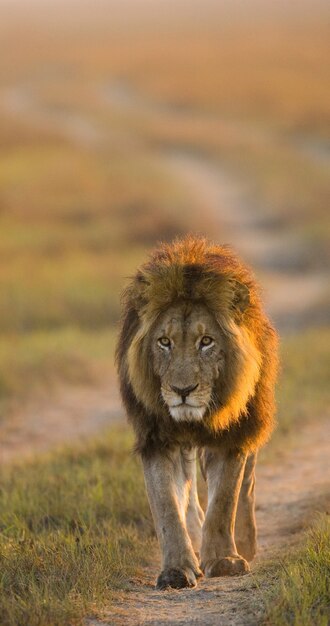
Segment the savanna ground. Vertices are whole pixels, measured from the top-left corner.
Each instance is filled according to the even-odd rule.
[[[92,5],[20,3],[0,4],[0,234],[0,423],[2,460],[0,538],[1,577],[0,624],[19,625],[79,624],[91,616],[88,623],[135,624],[327,624],[329,599],[326,573],[330,557],[326,465],[328,454],[325,420],[329,417],[329,218],[328,203],[329,140],[326,8],[322,2],[302,3],[298,11],[284,5],[203,2],[163,4],[127,1]],[[113,355],[120,289],[153,244],[190,231],[232,243],[255,268],[265,292],[266,307],[281,331],[282,368],[278,393],[278,428],[270,444],[261,453],[257,491],[260,555],[251,574],[243,579],[202,582],[196,591],[158,593],[152,589],[158,565],[158,553],[138,460],[131,456],[132,435],[125,428],[114,376]]]

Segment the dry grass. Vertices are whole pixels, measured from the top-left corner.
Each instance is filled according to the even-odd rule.
[[[22,466],[17,466],[2,472],[0,498],[0,561],[1,565],[0,596],[1,625],[8,626],[26,625],[43,626],[81,623],[85,615],[101,615],[103,607],[108,606],[116,589],[128,587],[130,576],[137,574],[138,567],[144,563],[153,543],[153,531],[141,472],[138,471],[137,462],[129,453],[131,439],[126,432],[117,431],[88,446],[68,450]]]
[[[288,126],[325,130],[328,113],[329,87],[326,81],[328,42],[325,2],[305,2],[298,14],[288,6],[278,7],[267,2],[262,4],[251,1],[248,12],[242,2],[231,6],[225,2],[195,2],[187,9],[186,2],[176,2],[175,11],[166,11],[159,5],[152,6],[150,2],[133,2],[115,3],[111,12],[106,3],[99,3],[96,7],[87,2],[84,7],[80,7],[77,21],[76,2],[66,3],[66,10],[59,11],[49,6],[44,12],[39,5],[37,11],[30,6],[28,12],[21,7],[20,12],[7,9],[6,20],[2,27],[2,44],[6,50],[11,49],[11,78],[18,77],[34,65],[34,75],[49,63],[52,81],[59,84],[62,73],[69,85],[87,76],[94,80],[122,76],[129,79],[158,98],[184,106],[254,118],[279,121]],[[21,47],[13,46],[12,33],[20,37]],[[7,78],[8,66],[2,62],[2,76]],[[40,48],[43,53],[41,62]]]

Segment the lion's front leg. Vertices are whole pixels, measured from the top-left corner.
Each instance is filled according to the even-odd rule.
[[[201,575],[199,567],[186,526],[185,516],[189,491],[189,484],[183,470],[180,449],[165,453],[156,452],[151,456],[143,459],[144,475],[150,505],[162,554],[162,570],[157,581],[157,588],[162,589],[169,587],[179,588],[195,586],[197,577]]]
[[[208,506],[203,531],[201,554],[201,564],[206,576],[211,577],[230,575],[244,574],[249,571],[249,565],[237,552],[234,536],[234,531],[236,511],[246,460],[246,456],[240,452],[230,453],[213,448],[204,450],[204,465],[208,486]]]
[[[181,451],[182,464],[189,491],[186,509],[186,525],[196,556],[200,555],[202,536],[202,528],[204,521],[204,513],[200,505],[197,488],[196,448],[182,448]]]
[[[255,476],[256,454],[250,454],[247,459],[241,488],[239,497],[236,517],[235,534],[235,540],[238,551],[247,561],[251,561],[255,556],[257,548],[257,536],[255,516]]]

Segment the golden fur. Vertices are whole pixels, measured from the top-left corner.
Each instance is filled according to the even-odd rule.
[[[196,445],[203,445],[215,442],[248,451],[254,451],[268,439],[273,427],[274,403],[274,387],[277,365],[277,340],[275,332],[263,311],[257,286],[249,269],[242,264],[229,247],[209,244],[203,239],[189,237],[160,247],[138,271],[124,294],[122,328],[118,343],[117,356],[123,399],[137,436],[137,449],[144,454],[156,446],[169,447],[179,441],[187,440]],[[216,410],[207,412],[203,424],[192,424],[189,429],[186,424],[174,424],[160,397],[160,380],[154,373],[150,337],[159,317],[169,306],[183,301],[192,305],[202,302],[212,314],[228,343],[226,378],[221,385],[220,391],[215,384]]]

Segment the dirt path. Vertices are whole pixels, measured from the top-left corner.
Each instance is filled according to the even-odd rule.
[[[250,205],[249,190],[245,188],[227,172],[221,170],[205,157],[200,158],[180,150],[173,150],[164,157],[164,163],[185,188],[187,193],[191,195],[192,201],[200,205],[201,209],[212,215],[215,222],[218,226],[218,232],[215,239],[232,245],[256,271],[263,289],[266,307],[271,317],[282,333],[290,330],[309,325],[312,320],[316,324],[327,314],[322,303],[326,301],[329,279],[327,272],[306,270],[303,247],[292,231],[278,230],[254,207]]]
[[[39,452],[43,452],[66,443],[75,442],[97,433],[110,426],[124,422],[124,412],[121,404],[118,387],[114,376],[97,386],[71,387],[60,387],[57,392],[48,397],[31,400],[23,409],[20,405],[16,410],[12,409],[10,415],[0,426],[0,463],[7,463],[16,459],[28,458]]]
[[[316,318],[326,291],[327,277],[324,273],[305,273],[303,253],[299,242],[289,233],[278,232],[248,205],[248,190],[205,158],[195,156],[173,146],[171,151],[156,154],[159,161],[177,180],[203,210],[212,213],[219,226],[219,240],[232,243],[256,269],[264,286],[267,308],[282,331],[309,324],[310,319]],[[330,428],[321,422],[314,422],[301,433],[294,450],[284,452],[276,464],[261,464],[258,469],[257,496],[257,517],[259,532],[259,559],[263,560],[277,549],[282,550],[299,536],[299,532],[318,508],[324,508],[327,484],[326,466],[329,455],[328,444]],[[144,571],[141,580],[132,581],[129,592],[122,596],[106,618],[108,626],[151,626],[199,624],[203,626],[247,626],[257,623],[263,609],[262,590],[257,589],[254,572],[258,559],[251,574],[243,578],[204,580],[193,590],[156,592],[153,587],[159,566],[157,549],[152,568]],[[50,402],[45,400],[27,406],[25,410],[14,413],[11,420],[0,427],[1,440],[0,459],[6,462],[94,433],[122,419],[123,415],[116,385],[108,380],[98,388],[66,389],[59,392]],[[103,131],[80,115],[67,117],[63,114],[43,109],[33,93],[22,87],[7,93],[6,106],[15,114],[26,117],[32,124],[53,125],[75,142],[96,146],[106,140]],[[106,98],[112,105],[143,114],[155,113],[155,104],[146,100],[134,101],[134,92],[128,91],[122,93],[112,89],[106,91]],[[86,626],[101,626],[99,620],[86,620]]]
[[[286,547],[298,540],[300,531],[304,529],[318,510],[323,511],[326,506],[330,507],[330,493],[326,470],[329,466],[329,452],[330,424],[318,422],[305,428],[301,434],[293,450],[284,452],[276,464],[260,464],[257,471],[257,515],[259,555],[252,567],[252,574],[242,577],[214,579],[210,580],[202,579],[195,589],[189,590],[159,592],[154,590],[154,584],[159,566],[158,549],[152,567],[144,571],[140,580],[132,581],[129,591],[124,593],[104,619],[107,626],[188,626],[192,625],[209,626],[251,626],[257,624],[264,611],[263,588],[256,584],[255,572],[260,562],[264,561],[279,551],[284,555]],[[86,620],[86,626],[100,626],[105,622],[93,619]]]

